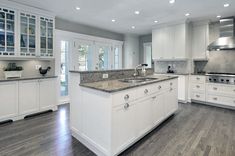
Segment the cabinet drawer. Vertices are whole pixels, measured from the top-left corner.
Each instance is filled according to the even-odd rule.
[[[197,83],[205,83],[206,79],[206,77],[204,76],[191,76],[191,81]]]
[[[205,101],[205,94],[203,93],[196,92],[192,92],[192,99],[195,100],[201,101]]]
[[[205,84],[199,83],[192,83],[192,89],[196,91],[205,91]]]
[[[165,83],[166,90],[168,88],[177,88],[178,86],[177,87],[178,79],[173,79],[175,80],[171,80],[166,82]]]
[[[123,103],[129,102],[135,100],[137,95],[136,94],[136,87],[135,89],[127,90],[120,92],[117,93],[113,95],[113,101],[114,105],[117,105]]]
[[[137,89],[137,97],[135,98],[141,98],[152,94],[156,92],[157,92],[157,87],[156,89],[153,83],[152,85],[148,85],[141,87]]]
[[[211,94],[207,95],[207,97],[206,101],[212,103],[220,104],[229,106],[233,106],[234,108],[235,104],[235,98],[228,97],[215,95],[209,95]]]

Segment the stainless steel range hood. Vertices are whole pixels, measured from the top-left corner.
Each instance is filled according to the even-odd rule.
[[[210,51],[221,50],[235,50],[235,18],[233,17],[227,17],[229,18],[224,18],[220,20],[220,38],[213,42],[208,46],[208,50]]]

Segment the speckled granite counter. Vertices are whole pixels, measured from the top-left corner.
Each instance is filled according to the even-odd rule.
[[[159,74],[168,75],[191,75],[188,73],[167,73],[155,72],[155,74]]]
[[[110,93],[112,93],[128,89],[132,88],[146,85],[150,84],[164,81],[174,79],[179,77],[175,76],[169,76],[151,75],[146,77],[152,78],[156,78],[158,79],[139,83],[129,83],[118,81],[121,79],[117,80],[114,80],[102,81],[86,83],[80,83],[80,86],[93,89]]]
[[[56,78],[59,76],[30,76],[28,77],[15,78],[11,78],[7,79],[1,77],[0,80],[0,82],[17,81],[28,80],[41,79]]]

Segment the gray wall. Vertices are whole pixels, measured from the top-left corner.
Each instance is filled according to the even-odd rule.
[[[58,18],[56,18],[55,23],[55,28],[61,30],[73,32],[83,34],[95,36],[107,38],[117,40],[123,41],[124,39],[124,35],[122,34],[109,31],[103,29],[97,28],[91,26],[83,25],[85,24],[80,24],[73,22]]]
[[[149,35],[144,35],[139,37],[139,61],[140,63],[144,63],[144,48],[143,44],[145,43],[152,42],[152,34],[147,34]]]

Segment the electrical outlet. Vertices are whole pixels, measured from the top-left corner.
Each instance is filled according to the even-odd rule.
[[[103,74],[103,79],[107,79],[108,78],[108,74]]]
[[[37,70],[42,67],[40,66],[42,65],[35,65],[35,69]]]

